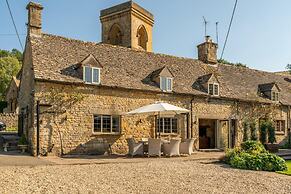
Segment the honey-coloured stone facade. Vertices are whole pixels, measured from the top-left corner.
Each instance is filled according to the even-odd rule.
[[[216,120],[220,137],[218,139],[218,145],[220,149],[225,149],[229,147],[231,143],[229,139],[229,127],[232,119],[237,120],[237,125],[235,137],[235,145],[238,146],[242,142],[243,136],[242,122],[246,118],[254,118],[258,120],[264,115],[270,113],[270,109],[264,109],[260,110],[260,105],[241,102],[237,103],[230,101],[218,99],[209,99],[184,95],[179,95],[118,89],[112,89],[87,85],[66,85],[54,83],[42,82],[37,82],[35,89],[35,100],[39,100],[43,106],[41,107],[40,126],[40,146],[41,154],[85,154],[92,153],[92,150],[98,153],[110,145],[113,153],[125,154],[128,150],[126,138],[133,137],[138,141],[142,138],[157,137],[158,135],[155,130],[155,116],[150,114],[130,116],[125,114],[128,112],[139,107],[160,101],[166,102],[192,111],[190,115],[183,115],[178,116],[178,134],[170,137],[178,137],[185,139],[190,137],[195,139],[195,149],[199,149],[199,119],[212,119]],[[120,115],[121,119],[121,134],[97,134],[93,132],[93,114]],[[282,109],[282,107],[273,107],[271,117],[274,118],[287,120],[287,109]],[[35,127],[31,129],[34,134],[33,142],[31,142],[32,150],[35,155],[36,151],[36,132]],[[277,135],[278,143],[284,139],[285,135]],[[253,115],[254,108],[258,109],[258,114]],[[169,138],[170,135],[163,134],[161,138]],[[187,116],[189,120],[189,131],[187,131]]]

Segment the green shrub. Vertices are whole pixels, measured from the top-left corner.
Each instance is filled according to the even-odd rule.
[[[262,143],[261,143],[257,141],[246,141],[241,144],[241,147],[243,151],[251,154],[257,154],[266,152],[266,150]]]
[[[263,163],[263,167],[262,170],[267,171],[283,171],[287,170],[287,166],[285,160],[282,158],[274,154],[270,153],[263,153],[259,155]]]
[[[241,151],[241,149],[237,147],[233,149],[228,149],[225,155],[225,159],[224,159],[226,163],[230,164],[230,161],[235,157],[233,156],[239,155],[239,154]]]
[[[273,171],[283,171],[287,169],[287,166],[285,160],[274,154],[267,152],[264,147],[260,142],[254,141],[247,141],[243,143],[242,142],[241,148],[237,148],[228,150],[226,153],[225,159],[226,163],[230,164],[231,167],[242,169],[256,170]]]
[[[230,165],[235,168],[243,169],[247,169],[246,162],[246,160],[238,155],[235,155],[230,162]]]

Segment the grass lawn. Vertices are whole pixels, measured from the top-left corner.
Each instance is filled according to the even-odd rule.
[[[291,176],[291,160],[287,160],[289,161],[286,161],[288,169],[287,171],[279,171],[278,173],[287,175]]]

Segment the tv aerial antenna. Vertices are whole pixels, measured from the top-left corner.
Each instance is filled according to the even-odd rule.
[[[207,35],[207,26],[209,22],[208,22],[204,16],[203,17],[204,22],[204,26],[205,30],[204,28],[205,32],[205,38]]]
[[[216,25],[216,42],[218,45],[219,37],[218,30],[218,26],[219,22],[217,20]]]

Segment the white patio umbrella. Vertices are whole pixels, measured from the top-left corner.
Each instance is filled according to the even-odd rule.
[[[128,115],[145,114],[150,113],[155,114],[160,116],[160,115],[164,113],[167,114],[176,114],[189,113],[190,111],[186,109],[182,108],[166,103],[160,102],[156,102],[156,103],[144,106],[129,112],[126,114]]]
[[[182,108],[166,103],[160,102],[156,102],[156,103],[144,106],[134,110],[127,113],[129,115],[139,114],[150,113],[173,113],[178,114],[191,112],[189,110]]]

